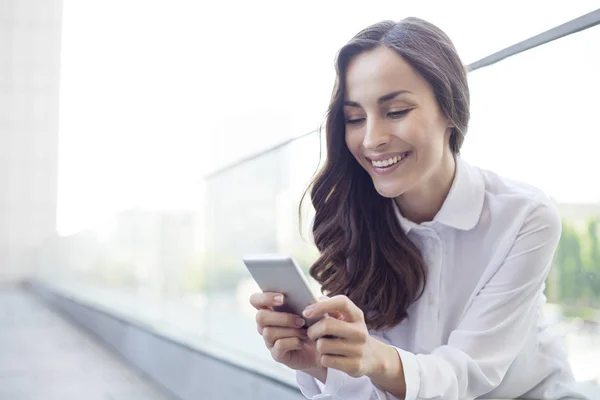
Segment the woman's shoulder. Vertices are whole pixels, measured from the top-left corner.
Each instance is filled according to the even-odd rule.
[[[526,182],[504,176],[494,171],[473,167],[477,169],[484,183],[485,191],[483,209],[479,224],[481,230],[477,233],[485,240],[492,238],[491,242],[498,252],[493,254],[503,254],[503,260],[513,249],[516,253],[512,255],[525,254],[531,250],[536,249],[552,253],[559,241],[562,229],[561,217],[556,204],[541,188]],[[525,275],[546,268],[546,264],[540,264],[538,269],[527,268],[522,271]]]
[[[560,225],[560,215],[555,201],[542,189],[530,183],[506,176],[491,170],[474,166],[470,166],[478,171],[482,178],[485,189],[486,207],[490,213],[507,218],[513,218],[518,215],[533,218],[544,224],[549,223],[553,225]]]
[[[521,180],[501,174],[495,171],[475,166],[470,166],[480,172],[483,179],[486,194],[496,198],[504,198],[507,200],[511,199],[529,201],[535,203],[543,203],[554,206],[554,202],[544,190],[537,186]]]

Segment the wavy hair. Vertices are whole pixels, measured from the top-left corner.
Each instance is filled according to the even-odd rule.
[[[430,84],[440,109],[451,122],[450,148],[454,154],[459,153],[467,128],[469,117],[469,93],[465,69],[451,41],[445,33],[429,22],[413,17],[397,22],[384,20],[361,31],[338,52],[336,59],[336,80],[325,122],[327,158],[302,198],[301,205],[309,191],[312,204],[316,212],[312,229],[314,240],[320,255],[310,269],[310,273],[322,286],[322,291],[330,295],[344,294],[363,310],[367,324],[371,330],[392,327],[407,318],[407,308],[423,294],[427,276],[427,267],[417,247],[408,239],[397,219],[392,201],[377,192],[370,177],[349,152],[345,142],[345,119],[343,113],[343,103],[345,91],[345,77],[348,63],[359,54],[384,45],[393,50]]]

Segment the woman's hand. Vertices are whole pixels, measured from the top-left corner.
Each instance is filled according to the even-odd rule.
[[[285,365],[294,370],[302,370],[324,381],[322,374],[327,372],[318,363],[318,358],[315,342],[302,342],[301,339],[308,339],[304,326],[305,320],[297,315],[274,311],[272,307],[282,305],[285,300],[283,295],[276,293],[260,293],[253,294],[250,298],[250,302],[257,310],[256,319],[258,332],[263,336],[266,346],[269,350],[274,360]]]
[[[362,310],[355,305],[348,297],[341,295],[330,298],[325,298],[307,308],[303,313],[306,318],[326,316],[308,329],[308,337],[315,341],[320,363],[323,367],[337,369],[353,377],[368,376],[372,382],[398,398],[404,398],[406,394],[406,386],[402,361],[394,348],[370,336]]]
[[[363,312],[346,296],[341,295],[330,298],[325,298],[310,306],[304,311],[303,315],[308,318],[326,316],[307,330],[308,337],[315,342],[320,364],[324,367],[337,369],[344,372],[353,377],[377,374],[383,367],[378,351],[383,344],[370,336],[365,321]]]

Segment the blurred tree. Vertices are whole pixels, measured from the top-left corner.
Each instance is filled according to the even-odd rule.
[[[563,304],[572,304],[577,302],[579,296],[581,277],[583,274],[583,263],[579,233],[568,223],[563,223],[562,233],[555,255],[555,267],[557,271],[558,278],[559,302]]]
[[[585,264],[584,262],[587,284],[588,282],[588,304],[592,306],[600,305],[599,296],[600,298],[600,242],[598,236],[598,232],[599,218],[593,218],[588,221],[587,228],[587,241],[586,245],[587,249],[585,253]]]
[[[585,230],[579,231],[568,222],[563,222],[563,229],[554,260],[554,270],[548,278],[549,296],[550,301],[558,302],[570,309],[586,307],[600,307],[600,242],[598,232],[600,225],[600,218],[592,218],[587,223]]]

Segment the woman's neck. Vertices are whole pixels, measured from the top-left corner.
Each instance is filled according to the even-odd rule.
[[[395,199],[403,216],[416,223],[420,223],[428,221],[432,221],[441,208],[449,192],[453,182],[456,170],[456,160],[451,153],[450,156],[445,156],[438,170],[433,173],[433,175],[408,192],[404,193]]]

